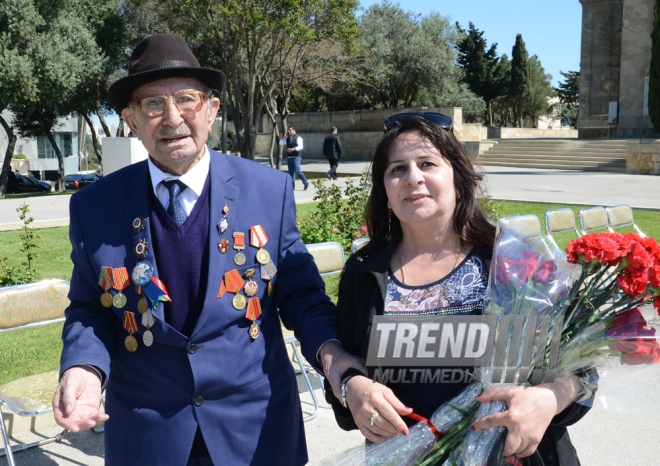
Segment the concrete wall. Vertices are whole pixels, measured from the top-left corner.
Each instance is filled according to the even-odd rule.
[[[455,131],[460,140],[465,141],[478,141],[488,138],[488,128],[480,124],[468,123],[464,123],[461,131]]]
[[[488,139],[513,139],[524,138],[528,139],[535,138],[578,138],[578,130],[564,129],[559,130],[549,129],[521,128],[513,128],[507,127],[503,128],[497,127],[488,127]]]
[[[627,141],[628,151],[626,165],[626,172],[633,174],[647,174],[660,175],[660,139],[630,139]]]

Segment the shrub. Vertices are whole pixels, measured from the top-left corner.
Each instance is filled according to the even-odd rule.
[[[483,198],[477,198],[477,204],[487,218],[492,219],[496,223],[503,215],[503,208],[504,210],[503,202],[497,202],[493,200],[490,195],[484,194]]]
[[[22,154],[17,154],[12,156],[12,159],[16,159],[25,160],[27,159],[27,156]]]
[[[371,188],[369,173],[363,173],[357,185],[353,180],[348,180],[343,192],[336,183],[326,187],[321,180],[312,181],[317,191],[313,200],[318,202],[316,210],[310,215],[299,219],[297,223],[301,233],[301,239],[306,244],[333,241],[339,242],[345,251],[349,251],[351,243],[356,239],[366,236],[366,228],[364,220],[364,208]]]
[[[22,268],[7,264],[7,257],[0,260],[1,273],[0,274],[0,286],[7,286],[28,283],[36,280],[36,270],[32,262],[37,258],[36,249],[39,248],[37,241],[41,236],[35,234],[31,225],[34,220],[32,217],[27,217],[29,210],[28,205],[24,204],[16,209],[19,214],[19,218],[23,221],[24,225],[23,229],[20,235],[22,245],[20,249],[25,255],[26,261],[22,263]]]

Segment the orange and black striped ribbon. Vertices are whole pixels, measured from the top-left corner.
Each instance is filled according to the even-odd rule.
[[[235,293],[239,291],[243,287],[245,283],[238,270],[234,269],[224,274],[224,279],[226,290],[231,293]]]
[[[114,287],[116,290],[121,291],[125,289],[130,283],[126,267],[117,268],[113,269]]]
[[[247,304],[247,308],[245,316],[248,320],[254,321],[260,316],[262,312],[259,298],[251,298]]]
[[[125,311],[124,318],[123,327],[132,335],[138,331],[138,328],[134,313],[129,311]]]
[[[227,291],[226,288],[224,278],[221,282],[221,285],[218,293],[217,298],[221,298],[226,292]]]

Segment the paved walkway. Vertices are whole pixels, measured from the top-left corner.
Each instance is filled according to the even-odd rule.
[[[591,205],[606,205],[628,204],[635,208],[660,210],[660,177],[649,175],[633,175],[613,173],[511,168],[505,167],[484,167],[486,176],[482,187],[493,199],[549,203]],[[69,195],[58,195],[18,199],[0,200],[0,231],[21,228],[16,208],[26,202],[30,207],[30,215],[35,218],[35,226],[39,228],[68,225],[68,214]],[[357,177],[364,171],[369,169],[369,162],[344,162],[339,165],[338,173]],[[307,160],[302,163],[303,172],[324,174],[330,168],[326,162],[315,160]],[[311,202],[316,192],[313,186],[304,192],[302,183],[297,179],[295,187],[296,202]],[[343,188],[345,181],[341,178],[336,183]],[[267,165],[267,158],[258,160]],[[333,183],[326,179],[323,184]]]
[[[660,398],[657,388],[660,383],[660,364],[628,375],[626,389],[634,387],[635,395],[623,412],[611,411],[595,408],[577,424],[568,429],[583,466],[618,466],[623,464],[646,465],[658,464],[660,456]],[[53,444],[37,449],[16,453],[15,458],[18,466],[103,466],[104,445],[102,436],[86,431],[78,434],[69,433],[61,443]],[[337,427],[331,408],[324,400],[316,378],[312,382],[316,387],[315,394],[321,405],[318,416],[305,424],[305,428],[310,461],[310,465],[314,466],[350,448],[362,445],[364,441],[362,435],[356,431],[346,432]],[[17,436],[17,441],[28,443],[59,432],[58,428],[52,427]],[[307,414],[314,410],[309,392],[299,376],[303,412]],[[605,387],[601,390],[606,395],[616,393],[622,386]]]

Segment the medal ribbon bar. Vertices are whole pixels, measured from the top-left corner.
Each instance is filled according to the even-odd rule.
[[[224,279],[225,286],[227,291],[231,293],[237,293],[243,287],[245,283],[238,270],[234,269],[225,274]]]
[[[106,290],[107,290],[113,287],[113,271],[112,267],[101,267],[99,279],[99,285]]]
[[[263,225],[257,225],[250,228],[250,244],[255,247],[262,248],[264,247],[268,240],[268,238],[262,226]]]
[[[138,331],[137,323],[135,317],[134,313],[129,311],[125,311],[124,318],[123,327],[132,335]]]
[[[114,288],[120,291],[124,290],[130,283],[126,267],[112,269],[114,280]]]
[[[247,304],[247,309],[245,317],[251,321],[255,321],[262,313],[260,301],[258,298],[251,298]]]

